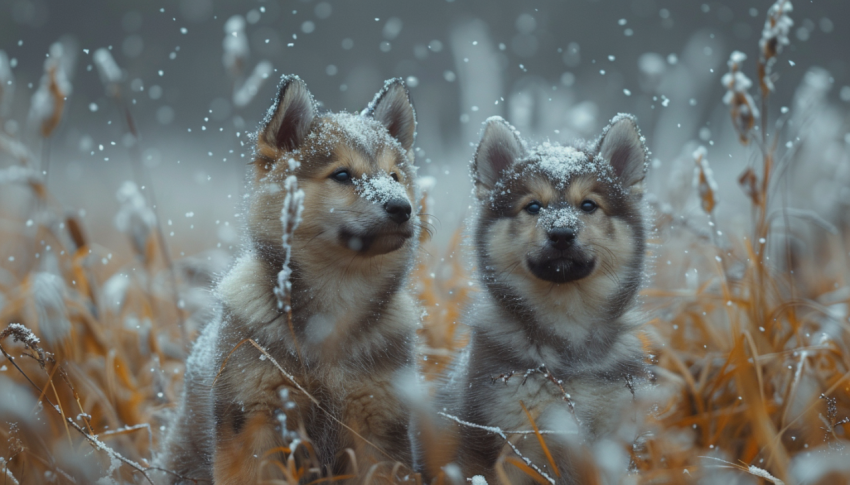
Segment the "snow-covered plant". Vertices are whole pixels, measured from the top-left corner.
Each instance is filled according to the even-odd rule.
[[[266,80],[269,78],[273,71],[273,67],[271,62],[265,60],[258,63],[251,74],[239,88],[234,90],[233,97],[233,104],[237,107],[242,107],[247,106],[256,95]]]
[[[760,49],[760,68],[759,76],[762,83],[763,96],[774,89],[772,67],[778,54],[782,52],[782,47],[789,44],[788,36],[794,21],[787,14],[793,10],[790,0],[777,0],[768,10],[759,45]]]
[[[770,59],[782,51],[783,46],[789,44],[789,32],[794,23],[787,14],[794,10],[790,0],[777,0],[768,10],[766,19],[759,45],[760,45],[761,52],[765,59]]]
[[[700,146],[694,151],[693,155],[696,165],[694,171],[694,187],[697,189],[701,204],[702,209],[709,215],[712,213],[718,202],[717,197],[718,187],[706,157],[706,150],[704,146]]]
[[[9,467],[9,463],[4,457],[0,457],[0,470],[2,473],[0,476],[2,476],[4,483],[8,483],[10,485],[20,485],[20,483],[14,475]]]
[[[283,227],[282,244],[285,256],[282,268],[278,275],[277,285],[274,290],[278,303],[278,308],[287,313],[291,311],[291,291],[292,287],[290,279],[292,271],[290,264],[291,258],[292,243],[295,231],[302,221],[303,205],[305,194],[303,190],[298,188],[297,177],[290,174],[284,181],[284,189],[286,193],[284,200],[280,219]],[[289,166],[291,172],[298,168],[299,163],[293,159],[289,159]]]
[[[242,82],[250,53],[248,38],[245,31],[246,21],[241,15],[234,15],[228,19],[224,26],[225,36],[223,42],[223,65],[232,79],[233,85],[233,92],[232,99],[234,106],[239,107],[247,106],[251,102],[274,70],[272,64],[266,60],[262,60],[257,64],[249,77]]]
[[[0,170],[0,186],[10,184],[28,184],[33,185],[41,182],[41,176],[33,169],[18,165],[12,165]],[[0,133],[0,149],[8,148],[5,144],[6,141],[13,142],[8,145],[10,154],[13,150],[21,150],[21,155],[26,157],[28,153],[23,146],[14,140],[8,139]]]
[[[743,144],[748,144],[750,134],[760,113],[748,91],[752,84],[751,80],[741,71],[741,64],[746,58],[745,54],[737,50],[731,53],[728,63],[729,71],[722,77],[721,81],[727,91],[722,100],[730,109],[733,124]]]
[[[50,48],[48,56],[44,64],[44,73],[41,79],[39,87],[32,96],[29,117],[31,123],[38,126],[41,136],[48,139],[60,122],[64,109],[67,96],[71,93],[72,89],[62,57],[66,54],[66,47],[60,42],[55,42]]]
[[[226,70],[235,78],[240,77],[245,68],[249,54],[249,45],[245,29],[245,19],[240,15],[234,15],[225,22],[224,27],[225,37],[223,41],[223,64]]]
[[[5,51],[0,50],[0,117],[5,116],[9,111],[13,98],[15,86],[15,82],[9,59]]]
[[[31,283],[32,299],[37,319],[39,332],[49,345],[54,345],[63,341],[70,334],[71,325],[66,316],[66,307],[65,303],[66,293],[65,283],[59,276],[45,272],[33,273]]]
[[[116,193],[116,197],[121,205],[119,210],[115,217],[115,224],[118,229],[128,235],[135,250],[138,255],[145,257],[147,253],[146,249],[149,236],[156,229],[156,216],[146,202],[137,185],[131,181],[125,181]]]
[[[117,94],[118,84],[123,80],[123,72],[116,62],[108,49],[104,48],[98,48],[93,55],[93,60],[98,71],[101,81],[104,85],[109,95],[113,96]]]

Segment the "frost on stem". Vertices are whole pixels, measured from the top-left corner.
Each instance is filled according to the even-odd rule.
[[[774,89],[772,67],[778,54],[782,52],[782,47],[789,44],[789,32],[794,23],[787,14],[793,10],[790,0],[778,0],[768,9],[767,16],[759,44],[760,50],[760,79],[762,84],[763,96]]]
[[[296,175],[289,175],[284,182],[284,188],[286,192],[280,218],[283,228],[282,243],[285,255],[284,262],[281,270],[278,274],[277,284],[274,290],[278,303],[278,308],[286,312],[290,312],[291,292],[292,287],[290,279],[292,271],[290,266],[291,254],[291,247],[295,231],[302,221],[303,205],[305,195],[303,190],[298,188]],[[293,159],[289,159],[289,166],[291,172],[298,168],[299,163]]]
[[[146,250],[148,239],[156,225],[156,217],[154,213],[147,205],[145,199],[134,182],[126,180],[115,195],[121,206],[115,217],[115,224],[119,231],[126,233],[129,237],[136,253],[144,258],[147,254]]]
[[[9,466],[10,464],[4,457],[0,457],[0,471],[2,471],[0,478],[2,478],[4,484],[13,485],[20,485],[20,483],[13,474]]]
[[[98,48],[93,55],[93,60],[98,71],[101,81],[106,89],[108,95],[115,96],[118,91],[118,86],[123,78],[123,72],[117,64],[108,49],[104,48]]]
[[[14,93],[15,83],[14,77],[8,57],[4,50],[0,50],[0,117],[6,116],[11,108],[12,101]]]
[[[706,157],[706,147],[700,146],[693,154],[694,159],[696,164],[694,172],[694,186],[697,188],[702,208],[706,213],[710,215],[718,202],[716,194],[718,190],[718,187]]]
[[[794,10],[790,0],[777,0],[768,10],[766,19],[759,45],[763,56],[765,60],[772,58],[781,53],[783,45],[789,45],[789,32],[794,23],[787,14]]]
[[[273,65],[268,61],[265,60],[258,63],[251,74],[239,88],[234,91],[233,98],[233,104],[237,107],[243,107],[248,105],[254,98],[265,81],[269,78],[273,71]]]
[[[437,414],[452,421],[453,421],[462,426],[480,429],[499,436],[504,439],[506,443],[523,462],[534,470],[547,481],[553,485],[555,484],[555,480],[550,477],[547,473],[542,470],[528,458],[522,454],[514,443],[507,438],[507,434],[512,432],[507,432],[498,427],[485,426],[462,420],[456,416],[448,414],[444,412],[438,412]]]
[[[44,65],[44,73],[41,79],[39,87],[32,96],[29,116],[30,122],[38,126],[41,134],[45,139],[51,135],[60,122],[64,109],[67,96],[71,94],[71,85],[66,72],[66,67],[69,63],[63,60],[63,56],[68,55],[73,57],[72,53],[66,52],[66,47],[59,41],[51,45],[49,53]]]
[[[64,281],[59,276],[45,272],[33,273],[31,284],[33,303],[36,313],[39,331],[49,345],[61,343],[70,333],[71,325],[66,316],[66,309],[65,300],[67,292]]]
[[[12,335],[14,340],[24,343],[28,347],[34,349],[38,348],[38,344],[40,343],[40,339],[29,329],[25,326],[19,323],[10,323],[7,328],[7,330],[3,333],[4,337],[7,334]]]
[[[241,76],[246,65],[249,54],[249,44],[245,30],[245,19],[240,15],[234,15],[228,19],[224,26],[225,37],[223,41],[223,64],[232,77],[237,78]]]
[[[741,64],[746,59],[746,55],[739,51],[734,51],[730,56],[728,64],[730,70],[722,77],[721,82],[727,90],[724,96],[723,101],[730,109],[733,124],[743,144],[748,144],[749,135],[754,126],[759,114],[754,102],[748,91],[752,84],[751,80],[741,71]]]
[[[13,165],[0,170],[0,185],[13,184],[28,184],[33,185],[40,184],[42,180],[40,174],[35,170],[18,165]],[[23,145],[0,133],[0,151],[5,151],[9,153],[14,157],[24,161],[30,158],[29,153]]]

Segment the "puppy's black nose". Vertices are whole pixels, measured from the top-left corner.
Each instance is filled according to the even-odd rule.
[[[411,214],[412,208],[409,202],[400,198],[396,198],[388,201],[384,206],[387,213],[394,222],[401,224],[409,220]]]
[[[576,237],[576,231],[571,228],[560,227],[558,228],[554,228],[548,231],[548,236],[549,242],[555,249],[562,250],[569,248],[573,243]]]

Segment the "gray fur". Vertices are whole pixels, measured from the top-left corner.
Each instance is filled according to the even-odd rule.
[[[641,191],[632,189],[643,177],[647,152],[632,117],[616,118],[597,143],[576,145],[586,159],[602,165],[590,172],[577,172],[568,180],[551,180],[529,168],[537,162],[534,150],[500,169],[498,178],[490,183],[492,190],[478,191],[479,210],[473,230],[479,282],[484,289],[474,300],[464,320],[472,331],[469,347],[454,364],[439,393],[439,409],[464,422],[511,431],[532,429],[520,403],[526,406],[540,428],[561,432],[545,438],[562,475],[556,477],[534,436],[508,435],[523,455],[560,484],[582,483],[580,457],[588,445],[615,432],[632,400],[635,389],[650,377],[638,332],[642,321],[635,299],[644,277],[645,213]],[[521,206],[544,178],[554,196],[550,205],[577,211],[570,206],[575,184],[593,186],[593,197],[605,206],[605,212],[581,216],[578,240],[595,230],[605,235],[603,241],[591,238],[585,241],[601,267],[585,279],[546,285],[527,271],[506,263],[504,254],[520,254],[523,258],[536,254],[539,232]],[[471,426],[451,423],[458,438],[456,461],[466,476],[483,475],[491,484],[500,483],[493,469],[501,453],[514,454],[498,434]],[[510,464],[504,466],[513,484],[534,482]],[[477,156],[474,168],[481,180],[490,180],[492,170],[480,164]],[[514,133],[496,120],[487,123],[502,128],[502,139]],[[478,150],[494,144],[486,131]],[[566,398],[549,376],[559,381],[570,398]],[[604,177],[606,163],[613,169],[614,178]]]
[[[475,154],[472,171],[476,185],[482,185],[488,189],[492,188],[505,170],[525,154],[524,142],[520,139],[515,129],[500,117],[492,117],[486,121],[482,137]]]

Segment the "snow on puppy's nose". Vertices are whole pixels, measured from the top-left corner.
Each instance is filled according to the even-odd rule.
[[[410,201],[404,186],[399,182],[393,179],[388,173],[382,171],[372,175],[363,174],[361,178],[352,180],[359,195],[369,201],[387,207],[387,204],[392,201],[399,204],[403,202],[410,206]]]
[[[580,229],[581,222],[576,211],[570,207],[554,208],[546,207],[540,210],[540,215],[537,221],[538,225],[549,231],[559,228],[568,228],[576,232]]]

